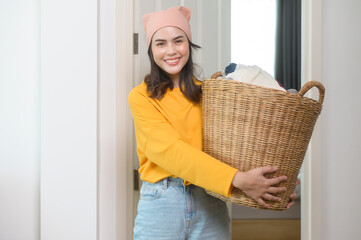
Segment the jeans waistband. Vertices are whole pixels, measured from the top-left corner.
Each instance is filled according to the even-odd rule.
[[[189,187],[193,185],[189,185],[185,186],[183,179],[179,178],[167,177],[155,183],[151,183],[146,181],[143,181],[143,184],[151,184],[158,185],[162,186],[163,189],[167,189],[169,187],[167,186],[182,187]]]
[[[184,183],[183,179],[179,178],[178,178],[169,177],[165,178],[160,181],[165,189],[166,188],[168,187],[166,186],[175,186],[184,187]]]

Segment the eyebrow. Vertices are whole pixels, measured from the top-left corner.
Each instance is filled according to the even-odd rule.
[[[184,38],[184,36],[180,35],[176,37],[172,40],[178,40],[176,39]],[[164,39],[155,39],[157,40],[153,40],[156,42],[167,41]]]

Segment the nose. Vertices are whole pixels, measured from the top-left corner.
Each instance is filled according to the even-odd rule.
[[[171,56],[176,54],[176,46],[173,44],[168,44],[167,53],[167,54]]]

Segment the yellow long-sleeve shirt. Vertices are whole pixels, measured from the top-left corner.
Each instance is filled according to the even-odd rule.
[[[202,130],[201,105],[192,103],[182,93],[179,88],[169,89],[161,100],[154,99],[150,98],[146,88],[145,82],[134,88],[130,93],[128,97],[129,105],[133,116],[137,143],[137,151],[140,163],[140,171],[141,179],[153,183],[170,176],[183,178],[186,184],[193,184],[228,197],[230,196],[232,185],[232,181],[237,169],[229,166],[210,156],[202,151]]]

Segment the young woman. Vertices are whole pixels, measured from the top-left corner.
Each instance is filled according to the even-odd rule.
[[[274,167],[262,167],[246,172],[241,172],[202,152],[201,105],[201,91],[200,82],[193,77],[192,49],[200,47],[191,42],[192,38],[189,24],[190,9],[179,6],[163,11],[146,14],[143,18],[149,57],[151,64],[151,71],[142,84],[136,87],[130,92],[128,100],[133,117],[137,142],[137,148],[140,164],[139,172],[143,181],[134,229],[134,239],[167,239],[171,240],[182,239],[212,239],[223,240],[230,239],[230,220],[225,202],[215,198],[205,193],[204,188],[229,197],[233,186],[240,189],[265,207],[269,207],[264,200],[281,201],[273,195],[286,190],[282,188],[273,186],[285,180],[285,176],[270,179],[266,179],[263,174],[278,170]],[[292,194],[291,199],[296,196]],[[293,204],[291,200],[289,206]]]

